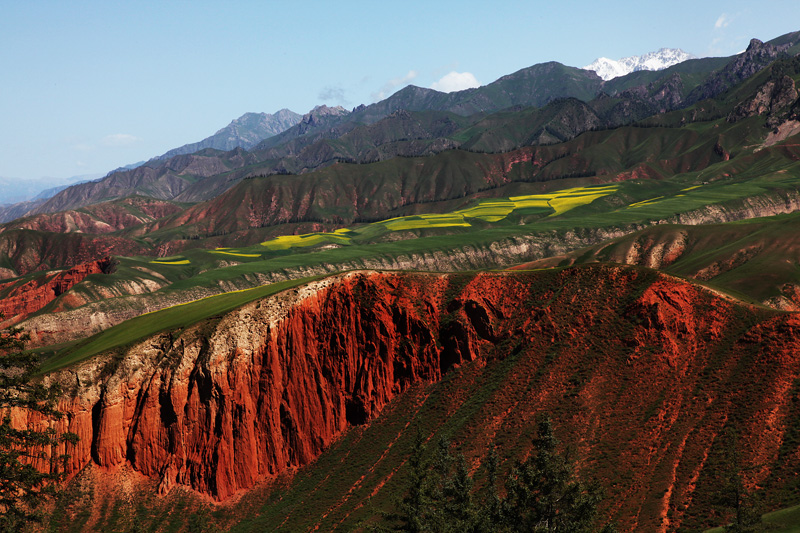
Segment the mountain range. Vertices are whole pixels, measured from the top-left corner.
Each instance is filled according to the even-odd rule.
[[[666,66],[681,54],[670,50],[624,62],[629,72],[615,77],[551,62],[526,67],[482,87],[449,93],[409,85],[381,102],[354,108],[319,106],[302,116],[284,110],[273,115],[248,113],[214,135],[25,207],[25,216],[0,224],[0,309],[4,326],[23,326],[48,382],[61,384],[60,419],[23,411],[13,413],[16,423],[75,432],[80,441],[45,453],[68,453],[66,487],[49,511],[46,526],[52,531],[365,530],[390,529],[419,476],[435,488],[434,468],[459,472],[469,495],[465,520],[481,515],[486,494],[508,494],[524,460],[536,451],[536,421],[548,416],[576,477],[603,488],[597,526],[613,522],[620,531],[699,531],[730,523],[739,505],[774,522],[800,514],[798,434],[800,417],[800,246],[800,31],[763,42],[754,38],[744,53],[722,58],[691,58]],[[459,457],[448,467],[443,449]]]
[[[769,43],[753,40],[747,51],[733,59],[715,58],[689,60],[661,71],[639,71],[605,82],[592,72],[551,62],[533,66],[503,77],[483,87],[450,93],[410,86],[375,104],[355,108],[352,112],[321,106],[304,116],[299,123],[243,152],[235,150],[221,153],[211,149],[167,159],[154,159],[133,170],[113,173],[100,182],[71,188],[28,211],[33,214],[78,208],[89,203],[123,197],[130,194],[145,194],[161,199],[193,202],[211,199],[247,176],[305,172],[340,161],[365,162],[400,156],[424,155],[459,147],[489,151],[506,150],[524,145],[564,141],[591,129],[614,127],[646,118],[654,113],[677,109],[720,94],[753,74],[793,46],[795,41]],[[515,108],[530,108],[527,114],[512,113],[514,117],[539,123],[539,127],[523,136],[479,132],[482,140],[469,135],[469,120],[490,120],[487,115]],[[454,115],[445,131],[421,133],[407,130],[418,120],[406,121],[392,113],[401,112],[446,112]],[[363,132],[379,121],[388,134],[362,143]],[[559,110],[566,106],[575,108],[562,117]],[[448,119],[441,117],[435,123],[444,125]]]
[[[490,113],[516,106],[539,108],[558,98],[575,98],[586,102],[595,101],[602,118],[575,117],[569,130],[554,137],[548,133],[539,142],[564,140],[590,128],[614,126],[718,94],[760,68],[792,45],[792,41],[763,43],[755,40],[739,60],[749,72],[735,72],[734,61],[725,70],[726,58],[713,58],[689,60],[658,72],[639,70],[628,75],[604,81],[590,71],[565,66],[554,62],[536,65],[501,78],[486,86],[448,94],[409,85],[382,102],[355,108],[353,112],[321,106],[300,118],[289,110],[283,110],[273,115],[248,113],[202,141],[170,151],[136,168],[110,173],[104,185],[88,187],[95,192],[68,191],[46,203],[14,209],[16,217],[21,212],[32,214],[79,207],[97,194],[101,201],[138,192],[181,201],[195,201],[207,199],[234,183],[237,177],[227,176],[222,185],[192,184],[210,172],[216,174],[223,169],[236,170],[219,159],[230,159],[229,155],[208,153],[190,160],[177,156],[206,148],[225,151],[227,146],[242,147],[248,144],[253,155],[248,161],[261,163],[263,168],[254,172],[269,173],[303,172],[339,160],[372,160],[376,158],[430,153],[427,148],[403,146],[402,152],[391,151],[385,155],[374,151],[338,150],[323,139],[338,137],[387,117],[395,111],[444,111],[477,118],[479,113]],[[461,146],[457,140],[440,138],[423,144],[441,149]],[[704,81],[714,87],[699,87],[696,71],[713,74]],[[158,188],[166,193],[154,193],[155,189],[146,183],[154,179],[170,181]],[[398,131],[399,139],[409,138],[409,132]],[[490,146],[489,150],[506,149],[510,146]],[[120,178],[130,184],[119,190]],[[252,146],[261,135],[268,136]]]
[[[280,133],[301,121],[302,116],[287,109],[282,109],[273,114],[261,113],[246,113],[233,121],[227,126],[219,130],[213,135],[198,142],[189,144],[173,149],[153,159],[164,160],[176,156],[194,153],[209,148],[225,151],[232,150],[238,147],[249,149],[265,139]]]
[[[697,57],[679,49],[662,48],[657,51],[638,56],[632,56],[614,60],[602,57],[582,68],[596,72],[604,81],[642,70],[658,71]]]

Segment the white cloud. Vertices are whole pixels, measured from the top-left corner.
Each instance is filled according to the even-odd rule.
[[[399,86],[407,84],[418,76],[418,72],[414,70],[410,70],[405,76],[394,78],[386,82],[379,91],[371,94],[374,101],[378,101],[383,99],[395,91],[393,90]]]
[[[468,72],[459,73],[459,72],[451,71],[429,87],[435,90],[448,93],[472,88],[476,88],[480,86],[480,84],[472,73]]]
[[[121,147],[130,146],[142,140],[135,136],[128,134],[123,134],[113,134],[105,136],[101,141],[101,144],[108,147]]]
[[[392,79],[387,83],[395,87],[410,82],[418,76],[418,72],[414,70],[410,70],[405,76],[397,78]]]
[[[318,99],[323,102],[330,102],[347,106],[351,104],[347,96],[345,91],[342,87],[336,86],[325,86],[318,94]]]
[[[733,38],[728,35],[729,27],[734,24],[745,15],[745,12],[736,12],[732,13],[726,12],[720,15],[716,20],[711,35],[712,39],[708,47],[707,54],[710,56],[720,56],[733,54],[741,47],[742,43],[741,38]]]

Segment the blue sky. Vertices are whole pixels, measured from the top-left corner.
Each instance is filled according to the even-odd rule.
[[[447,87],[446,81],[489,83],[501,76],[540,62],[553,60],[581,67],[601,56],[617,59],[666,47],[681,48],[699,56],[735,54],[746,47],[751,37],[767,40],[800,28],[800,1],[771,0],[768,10],[751,1],[568,1],[517,1],[497,3],[462,1],[349,2],[163,1],[157,2],[0,0],[0,176],[30,179],[48,176],[61,178],[88,173],[102,173],[208,136],[245,112],[273,112],[286,107],[303,114],[317,104],[354,106],[384,97],[410,83],[426,87]]]

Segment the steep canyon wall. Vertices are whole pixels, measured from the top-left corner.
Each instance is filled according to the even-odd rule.
[[[800,457],[787,438],[796,426],[800,368],[800,320],[797,315],[750,308],[684,282],[645,269],[594,266],[531,273],[425,274],[358,272],[339,275],[251,303],[227,315],[207,320],[181,332],[164,332],[114,354],[101,356],[55,375],[71,393],[61,404],[68,416],[59,428],[76,432],[82,440],[70,452],[72,473],[90,463],[110,472],[124,465],[159,481],[162,494],[180,484],[222,501],[277,475],[310,463],[350,427],[368,424],[389,402],[416,384],[437,382],[447,370],[473,361],[477,369],[514,357],[512,369],[477,413],[465,423],[463,449],[477,457],[494,438],[517,444],[526,440],[537,413],[549,410],[583,456],[582,472],[602,480],[609,496],[605,511],[627,530],[667,531],[698,518],[696,509],[706,508],[715,481],[707,459],[718,454],[722,430],[732,425],[739,433],[747,469],[747,486],[782,491]],[[21,417],[19,423],[42,423]]]

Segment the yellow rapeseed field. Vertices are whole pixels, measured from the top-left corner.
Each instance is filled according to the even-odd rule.
[[[182,260],[166,261],[156,260],[150,261],[150,263],[162,265],[183,265],[190,264],[190,262],[187,258]]]
[[[517,209],[534,207],[552,209],[550,216],[557,216],[577,207],[588,204],[599,198],[617,192],[616,184],[599,187],[578,187],[542,194],[520,196],[501,199],[489,199],[481,201],[478,205],[444,214],[424,214],[387,219],[370,225],[372,229],[381,228],[391,232],[424,229],[455,227],[471,227],[469,219],[478,219],[490,223],[499,222]],[[362,231],[342,228],[330,233],[312,233],[300,235],[285,235],[260,243],[269,250],[284,250],[295,247],[305,247],[328,243],[348,244],[352,236],[358,236]],[[238,255],[232,252],[226,252],[232,255]],[[240,254],[249,257],[254,255]]]

